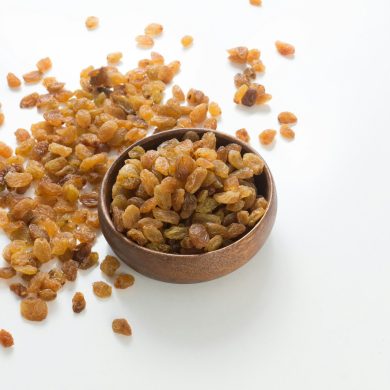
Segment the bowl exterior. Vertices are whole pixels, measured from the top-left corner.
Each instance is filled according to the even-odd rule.
[[[240,267],[250,260],[264,244],[272,229],[276,217],[277,205],[277,198],[274,181],[267,165],[264,172],[267,195],[269,205],[262,219],[243,237],[227,247],[208,253],[196,255],[189,255],[169,254],[153,251],[137,245],[116,230],[112,222],[109,211],[109,206],[111,202],[111,191],[118,171],[126,158],[126,153],[122,153],[111,167],[103,180],[99,200],[99,218],[103,235],[117,256],[128,265],[143,275],[162,281],[174,283],[194,283],[208,281],[226,275]],[[175,136],[180,137],[188,128],[161,133],[167,137],[156,137],[148,143],[148,139],[144,139],[131,146],[139,145],[154,148],[156,144],[160,143]],[[217,136],[223,137],[229,141],[240,142],[218,131]],[[253,149],[241,143],[249,151],[253,151]],[[202,134],[206,130],[196,130]]]

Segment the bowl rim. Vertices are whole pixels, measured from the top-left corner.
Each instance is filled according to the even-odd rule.
[[[112,233],[119,239],[126,244],[139,250],[144,251],[157,256],[168,256],[173,259],[196,258],[209,256],[211,252],[214,254],[240,244],[244,240],[255,234],[255,231],[261,226],[270,210],[272,204],[276,198],[276,193],[275,186],[272,174],[264,158],[250,145],[224,132],[201,128],[181,128],[175,129],[167,130],[152,134],[141,139],[131,145],[125,149],[119,154],[106,172],[101,183],[99,194],[99,204],[98,206],[100,211],[99,216],[102,214]],[[158,140],[160,138],[175,138],[174,134],[192,131],[202,134],[209,132],[215,133],[217,138],[219,134],[232,143],[237,143],[248,152],[256,154],[263,160],[264,164],[263,172],[265,175],[269,193],[268,205],[262,217],[252,228],[252,229],[242,236],[239,240],[235,241],[227,246],[220,248],[214,251],[197,254],[189,254],[167,253],[154,250],[138,245],[116,230],[111,217],[109,207],[105,201],[105,191],[110,177],[117,168],[119,161],[123,159],[131,149],[146,142]]]

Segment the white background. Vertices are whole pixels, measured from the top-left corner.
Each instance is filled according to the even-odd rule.
[[[292,390],[341,390],[390,389],[390,347],[389,178],[390,3],[386,0],[264,0],[261,8],[250,6],[247,0],[185,1],[30,1],[0,0],[0,98],[7,121],[0,129],[0,139],[13,143],[13,131],[40,119],[34,110],[19,110],[18,104],[21,97],[38,87],[23,87],[21,92],[10,92],[6,86],[5,75],[9,70],[19,75],[33,69],[37,59],[50,55],[54,65],[50,74],[67,83],[68,88],[77,88],[79,71],[90,64],[97,66],[104,64],[107,53],[119,50],[124,52],[123,70],[133,68],[148,52],[136,48],[134,39],[149,22],[161,22],[165,28],[163,36],[157,39],[154,49],[170,60],[179,59],[183,68],[176,80],[184,89],[195,87],[203,90],[223,108],[220,130],[231,133],[245,126],[274,173],[279,197],[279,207],[276,225],[264,248],[242,269],[216,281],[195,285],[173,285],[151,280],[137,274],[134,288],[115,293],[108,301],[100,302],[91,292],[91,282],[104,278],[98,269],[81,273],[74,284],[69,283],[51,306],[47,321],[37,324],[24,321],[19,314],[18,299],[9,293],[6,281],[0,281],[0,327],[10,330],[15,338],[15,347],[8,350],[0,349],[0,388],[5,390],[34,389],[133,389]],[[238,45],[260,48],[268,71],[259,79],[274,97],[268,108],[241,109],[232,104],[233,77],[237,70],[226,60],[226,49]],[[290,143],[278,138],[272,151],[260,147],[257,136],[262,129],[277,127],[277,114],[284,110],[294,111],[299,117],[296,140]],[[127,317],[135,334],[126,339],[111,333],[111,320],[117,317]],[[292,61],[276,54],[274,43],[278,38],[296,45],[296,56]],[[71,309],[71,296],[78,290],[86,294],[87,310],[76,316]],[[100,16],[100,29],[87,32],[83,22],[88,15]],[[185,34],[194,35],[194,46],[186,51],[181,48],[180,38]],[[109,250],[101,236],[97,246],[102,258]],[[8,241],[1,234],[0,246]]]

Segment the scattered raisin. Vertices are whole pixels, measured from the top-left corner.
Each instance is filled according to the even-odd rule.
[[[4,348],[8,348],[13,346],[14,344],[14,340],[12,334],[7,331],[3,329],[0,329],[0,343]]]
[[[112,292],[112,287],[106,283],[102,281],[98,281],[93,283],[93,291],[95,294],[97,296],[101,298],[106,298],[111,296]]]
[[[88,16],[85,22],[86,27],[90,30],[95,29],[98,27],[99,23],[99,19],[95,16]]]
[[[8,73],[7,76],[7,82],[9,87],[12,88],[16,88],[20,87],[21,83],[21,81],[16,75],[12,73]]]
[[[286,56],[291,56],[295,53],[295,49],[293,45],[280,41],[276,41],[275,44],[277,50],[281,55]]]
[[[114,319],[112,323],[112,328],[114,333],[120,334],[122,335],[129,336],[132,334],[132,330],[127,320],[122,318],[123,319]]]
[[[85,309],[86,305],[86,301],[82,292],[76,292],[73,297],[72,300],[72,306],[73,312],[78,313],[79,313]]]
[[[40,321],[44,320],[47,316],[48,312],[48,308],[46,302],[40,298],[28,297],[21,301],[20,308],[21,313],[24,318],[31,321]]]
[[[281,136],[287,139],[291,140],[295,138],[295,133],[291,128],[289,125],[283,124],[280,128],[280,132]]]
[[[269,129],[262,131],[259,136],[260,143],[263,145],[269,145],[273,142],[276,135],[276,131],[272,129]]]
[[[118,260],[113,256],[107,255],[103,261],[100,265],[100,267],[101,271],[107,275],[112,277],[120,266],[120,264]]]
[[[116,278],[114,284],[115,288],[121,289],[125,289],[133,285],[134,283],[134,278],[132,275],[128,274],[119,274]]]

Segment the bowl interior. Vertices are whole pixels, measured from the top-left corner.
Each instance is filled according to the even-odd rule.
[[[131,245],[137,245],[130,240],[124,235],[116,231],[110,215],[110,205],[112,201],[112,188],[116,180],[117,174],[128,158],[128,152],[135,146],[141,146],[146,150],[155,149],[163,142],[173,138],[181,140],[186,132],[191,130],[197,132],[200,137],[205,133],[211,131],[207,129],[190,129],[178,129],[166,131],[154,134],[135,143],[121,153],[108,170],[103,180],[101,188],[100,199],[102,211],[110,226],[116,234],[120,234],[125,242]],[[254,177],[254,183],[258,191],[268,202],[267,212],[273,196],[272,176],[266,163],[262,174]],[[242,148],[243,152],[250,152],[259,155],[259,153],[249,145],[227,134],[219,132],[215,132],[217,140],[217,147],[221,146],[225,146],[231,143],[238,143]],[[262,219],[249,231],[242,237],[244,237],[252,231],[257,225],[261,223]],[[142,248],[148,251],[159,253],[147,248]],[[173,254],[179,256],[187,256],[189,255]],[[218,250],[227,248],[225,247]]]

